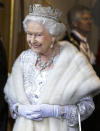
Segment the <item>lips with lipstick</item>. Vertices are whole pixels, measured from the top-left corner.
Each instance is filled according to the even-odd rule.
[[[43,45],[40,43],[33,43],[29,42],[29,45],[32,45],[30,46],[34,48],[38,48]]]

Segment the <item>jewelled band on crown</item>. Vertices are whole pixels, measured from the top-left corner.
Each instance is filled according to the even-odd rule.
[[[36,4],[32,5],[34,6],[30,5],[29,10],[29,15],[41,17],[43,17],[55,20],[55,21],[60,22],[60,17],[62,13],[59,9],[54,9],[51,7],[50,6],[46,7],[41,7],[43,6],[39,4]]]

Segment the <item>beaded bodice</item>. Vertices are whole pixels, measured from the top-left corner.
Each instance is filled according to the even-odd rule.
[[[25,92],[28,98],[32,104],[37,103],[39,102],[39,98],[40,98],[44,88],[46,86],[48,79],[49,74],[52,72],[52,69],[47,70],[43,70],[41,71],[35,66],[37,58],[37,54],[33,52],[31,52],[33,51],[29,49],[29,50],[22,53],[20,57],[20,61],[22,66],[24,79],[24,84]],[[58,60],[59,55],[58,55],[54,57],[53,64],[55,65],[57,58]],[[35,85],[34,87],[32,86]]]

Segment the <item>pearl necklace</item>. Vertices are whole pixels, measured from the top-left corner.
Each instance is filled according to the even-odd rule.
[[[46,62],[47,61],[41,62],[41,58],[39,54],[37,54],[37,61],[40,68],[40,71],[43,70],[48,67],[53,63],[54,57],[56,52],[54,48],[54,50],[53,53],[50,59]]]

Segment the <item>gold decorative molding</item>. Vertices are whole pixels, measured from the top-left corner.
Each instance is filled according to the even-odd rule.
[[[45,6],[46,5],[53,6],[53,3],[52,5],[51,0],[32,0],[32,3],[36,3],[41,4]]]
[[[10,32],[9,45],[9,59],[8,64],[9,62],[8,67],[8,71],[10,72],[12,64],[12,56],[13,42],[13,33],[14,19],[14,8],[15,0],[11,0],[11,12],[9,13],[11,13],[10,17],[11,15],[10,20]]]

